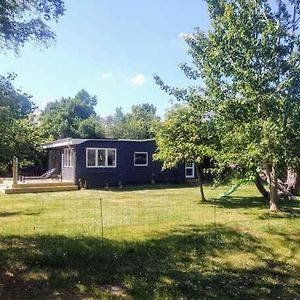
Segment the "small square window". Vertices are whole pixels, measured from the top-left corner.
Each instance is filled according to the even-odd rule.
[[[135,152],[134,155],[134,166],[148,166],[148,153],[146,152]]]
[[[195,172],[194,163],[192,162],[186,162],[185,165],[185,177],[188,178],[195,178]]]

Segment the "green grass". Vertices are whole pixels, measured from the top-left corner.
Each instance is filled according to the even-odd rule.
[[[207,203],[198,203],[198,188],[182,186],[177,187],[165,186],[130,188],[107,191],[94,190],[37,194],[11,195],[0,195],[0,299],[222,299],[300,299],[300,201],[281,203],[282,213],[270,214],[267,206],[252,185],[240,187],[231,197],[217,199],[228,188],[222,187],[215,190],[206,187]],[[102,199],[102,214],[100,199]]]

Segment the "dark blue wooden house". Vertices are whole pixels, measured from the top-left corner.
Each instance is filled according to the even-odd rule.
[[[109,186],[137,184],[164,183],[183,183],[187,179],[193,179],[195,175],[194,163],[182,164],[175,168],[168,170],[162,170],[162,162],[154,161],[152,157],[156,149],[156,143],[153,139],[141,140],[117,139],[86,139],[66,138],[42,145],[48,152],[48,168],[51,169],[55,168],[57,173],[62,175],[62,180],[71,181],[78,185],[80,182],[90,188]]]

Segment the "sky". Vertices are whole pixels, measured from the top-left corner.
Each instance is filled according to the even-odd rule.
[[[154,104],[157,108],[158,114],[162,115],[170,105],[170,96],[164,93],[154,82],[153,75],[158,74],[164,81],[172,86],[184,87],[194,83],[187,79],[178,66],[181,62],[190,62],[186,45],[180,36],[181,33],[192,33],[196,26],[207,32],[209,25],[207,6],[203,0],[65,0],[66,13],[52,28],[56,34],[56,41],[51,47],[46,49],[35,43],[26,44],[18,56],[11,52],[0,55],[0,72],[1,76],[12,71],[18,75],[14,82],[15,87],[33,96],[33,100],[41,109],[50,101],[64,97],[74,96],[80,89],[85,88],[90,94],[98,96],[96,112],[102,116],[113,114],[117,106],[121,106],[125,111],[129,111],[132,105],[148,102]]]

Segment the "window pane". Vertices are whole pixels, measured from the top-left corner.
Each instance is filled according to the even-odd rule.
[[[186,176],[193,176],[193,169],[191,168],[186,168],[185,172]]]
[[[105,149],[98,149],[98,166],[105,166],[106,164],[106,153]]]
[[[194,163],[192,162],[186,162],[185,164],[186,168],[193,168],[194,167]]]
[[[63,153],[64,162],[64,166],[67,166],[67,149],[64,149],[64,155]]]
[[[135,165],[147,165],[147,154],[145,153],[135,153]]]
[[[73,163],[74,157],[74,152],[72,148],[70,151],[70,165],[71,167],[75,165]]]
[[[95,149],[88,149],[87,152],[87,165],[90,166],[95,166],[96,164],[96,153]]]
[[[63,154],[64,160],[64,165],[65,167],[69,167],[73,165],[73,152],[72,150],[67,148],[68,149],[64,149],[64,156]]]
[[[108,166],[115,166],[116,164],[115,150],[109,149],[107,151],[108,159],[107,164],[108,162]]]
[[[68,166],[72,167],[71,166],[73,165],[72,162],[73,151],[70,149],[68,149]]]

